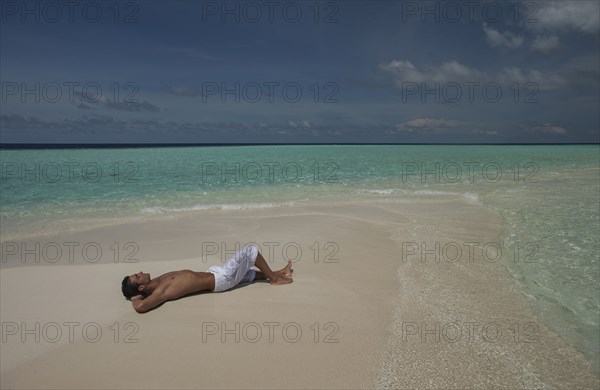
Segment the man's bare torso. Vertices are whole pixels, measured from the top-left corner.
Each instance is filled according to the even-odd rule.
[[[196,272],[189,270],[182,270],[180,271],[175,271],[164,274],[156,278],[158,285],[153,293],[163,293],[165,298],[169,300],[177,299],[190,294],[202,291],[210,290],[214,290],[215,286],[215,281],[213,273],[203,272]]]
[[[150,281],[148,295],[144,298],[136,297],[132,297],[132,302],[135,310],[139,312],[145,312],[154,308],[167,301],[178,299],[187,295],[203,291],[214,290],[215,286],[215,278],[212,273],[202,272],[196,272],[189,270],[183,270],[179,271],[175,271],[164,274]]]

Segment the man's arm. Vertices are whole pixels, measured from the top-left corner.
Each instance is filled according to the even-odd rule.
[[[168,300],[164,291],[156,291],[156,289],[153,293],[145,298],[142,298],[142,294],[131,298],[132,304],[137,313],[144,313],[160,305]]]

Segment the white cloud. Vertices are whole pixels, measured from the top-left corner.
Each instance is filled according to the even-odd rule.
[[[455,61],[446,62],[438,66],[426,66],[421,70],[417,69],[410,61],[394,60],[387,64],[381,64],[380,67],[383,70],[396,75],[398,83],[405,82],[413,82],[417,83],[426,82],[436,82],[445,83],[452,82],[471,81],[484,78],[484,73],[472,69]]]
[[[518,36],[509,31],[506,31],[502,33],[488,26],[484,22],[483,29],[486,35],[487,42],[493,47],[505,47],[510,49],[514,49],[520,47],[524,40],[522,36]]]
[[[306,128],[310,128],[312,127],[311,123],[307,120],[305,120],[297,122],[290,120],[288,123],[290,127],[296,128],[301,127]]]
[[[177,96],[194,97],[200,96],[199,95],[199,93],[195,88],[183,85],[169,85],[165,87],[168,92]]]
[[[421,128],[433,126],[450,127],[455,127],[461,124],[461,122],[453,120],[437,119],[423,118],[419,118],[405,122],[404,123],[405,125],[416,128]]]
[[[530,131],[537,132],[555,134],[566,134],[567,130],[562,127],[558,126],[551,125],[550,123],[547,123],[542,126],[538,126],[532,127],[529,128]]]
[[[560,47],[559,36],[553,35],[551,36],[537,36],[531,45],[531,49],[546,53],[553,51]]]
[[[413,64],[408,61],[398,60],[393,60],[388,64],[380,64],[379,67],[385,71],[386,71],[402,75],[402,79],[410,80],[417,83],[425,81],[425,77],[422,72],[416,70]]]
[[[515,67],[505,68],[498,72],[494,73],[489,73],[470,68],[455,61],[447,62],[437,66],[425,66],[420,70],[408,61],[400,60],[394,60],[387,64],[380,64],[380,69],[392,74],[396,85],[402,88],[402,83],[406,82],[423,83],[448,83],[453,82],[457,83],[476,82],[483,84],[492,82],[496,82],[503,85],[510,86],[517,82],[521,84],[529,82],[533,82],[537,84],[540,90],[548,90],[560,88],[566,84],[565,78],[556,73],[533,70],[524,70]]]
[[[476,129],[472,130],[473,135],[474,134],[485,135],[496,135],[498,134],[497,131],[491,130],[487,130]]]
[[[550,72],[544,72],[536,70],[522,71],[520,68],[513,67],[509,68],[505,68],[500,72],[495,75],[495,81],[507,85],[517,83],[523,85],[528,82],[537,84],[538,87],[543,90],[549,90],[556,89],[566,84],[565,78],[558,74]]]
[[[597,34],[600,29],[600,3],[597,1],[558,1],[556,2],[536,2],[535,4],[540,8],[526,19],[526,25],[531,29],[537,31],[547,31],[570,30],[593,34]]]
[[[458,127],[466,123],[454,120],[423,118],[419,118],[408,121],[399,123],[395,126],[398,132],[411,133],[429,133],[434,134],[445,133],[450,129]]]

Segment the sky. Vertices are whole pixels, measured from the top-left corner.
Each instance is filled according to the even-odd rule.
[[[600,2],[596,1],[360,1],[159,1],[0,1],[0,143],[547,143],[600,143]]]

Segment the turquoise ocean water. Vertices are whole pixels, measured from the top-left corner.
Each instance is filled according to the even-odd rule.
[[[13,240],[51,231],[88,228],[117,222],[214,209],[264,208],[336,200],[409,199],[413,197],[439,199],[461,198],[499,211],[505,220],[503,245],[513,254],[520,247],[519,261],[503,262],[534,303],[534,310],[540,319],[563,336],[598,366],[600,301],[600,146],[504,146],[442,146],[408,145],[366,146],[278,146],[115,148],[89,149],[0,150],[0,211],[2,240]]]

